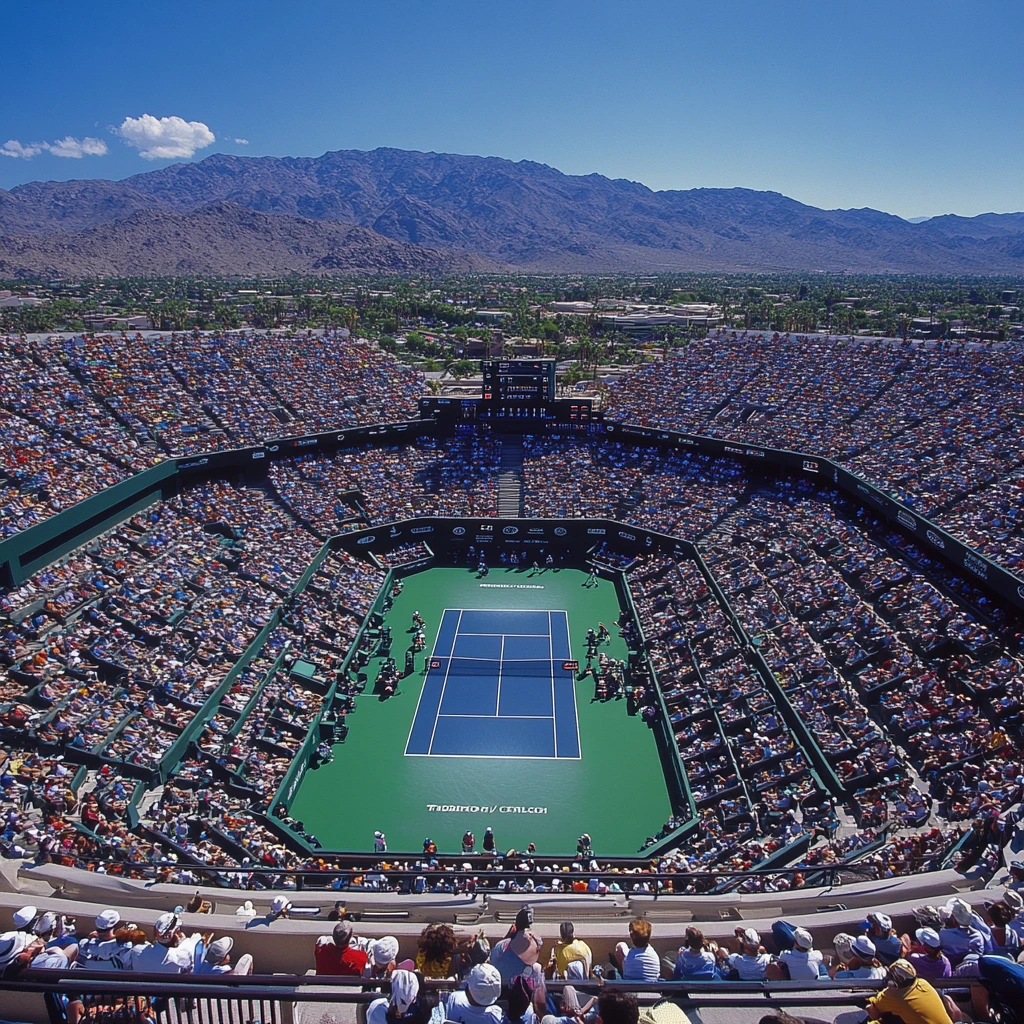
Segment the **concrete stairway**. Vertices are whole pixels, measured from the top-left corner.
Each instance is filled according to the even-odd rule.
[[[523,515],[523,458],[524,454],[522,441],[517,439],[503,439],[501,463],[498,478],[498,516],[504,518],[515,518]]]

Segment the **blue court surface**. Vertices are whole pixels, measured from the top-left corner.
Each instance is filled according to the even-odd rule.
[[[404,753],[414,756],[552,758],[580,759],[581,754],[574,686],[576,673],[564,667],[571,655],[566,611],[445,609]]]

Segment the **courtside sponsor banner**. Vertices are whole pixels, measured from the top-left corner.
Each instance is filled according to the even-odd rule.
[[[426,811],[434,813],[461,813],[512,814],[548,814],[548,807],[512,805],[466,805],[444,804],[426,804]]]

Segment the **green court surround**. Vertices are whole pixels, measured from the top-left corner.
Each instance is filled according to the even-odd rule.
[[[290,809],[327,850],[372,851],[374,830],[386,832],[389,851],[420,853],[425,836],[433,839],[442,854],[458,853],[465,829],[475,832],[478,853],[486,826],[493,827],[499,850],[523,850],[533,841],[539,854],[563,856],[575,852],[577,836],[589,831],[598,855],[636,856],[647,836],[656,834],[672,812],[654,733],[638,717],[627,716],[625,699],[594,703],[592,678],[575,683],[582,759],[519,759],[404,756],[424,674],[444,608],[561,609],[568,613],[572,656],[585,666],[587,629],[601,621],[612,631],[612,642],[602,649],[612,657],[625,659],[628,652],[613,623],[621,614],[615,583],[605,577],[595,590],[582,587],[588,573],[567,568],[531,576],[527,571],[494,570],[483,580],[467,569],[439,568],[409,575],[385,621],[393,631],[392,653],[401,668],[413,634],[408,632],[415,609],[426,619],[426,651],[416,656],[416,673],[403,681],[396,696],[384,702],[371,692],[381,660],[370,661],[367,687],[347,721],[350,730],[344,742],[335,745],[333,762],[307,772]]]

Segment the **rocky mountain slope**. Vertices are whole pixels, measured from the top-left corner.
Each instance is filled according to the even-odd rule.
[[[871,209],[822,211],[775,193],[735,188],[656,192],[639,183],[596,175],[572,176],[530,161],[380,149],[369,152],[340,151],[313,158],[246,157],[221,155],[140,174],[121,181],[34,182],[0,193],[0,233],[19,236],[77,232],[115,223],[131,224],[139,232],[147,221],[154,246],[178,245],[178,235],[163,235],[169,216],[225,202],[262,214],[362,226],[399,243],[430,247],[528,270],[747,270],[780,269],[862,272],[984,274],[1024,272],[1024,214],[938,217],[916,224]],[[166,257],[190,262],[198,254],[190,249]]]
[[[258,212],[222,200],[186,213],[170,210],[138,210],[118,220],[77,231],[0,236],[0,277],[57,276],[164,276],[198,274],[251,275],[283,275],[290,272],[315,273],[405,274],[489,271],[497,268],[491,260],[455,252],[442,252],[390,239],[364,227]]]

